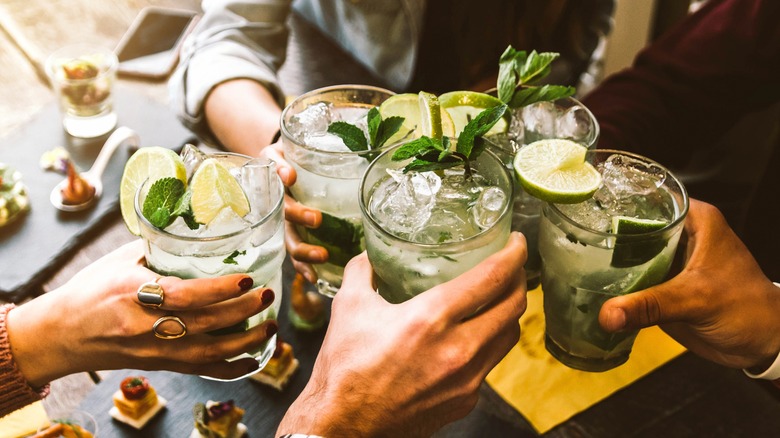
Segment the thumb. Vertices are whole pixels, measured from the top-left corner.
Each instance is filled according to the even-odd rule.
[[[654,325],[680,321],[691,317],[695,309],[691,302],[691,291],[686,289],[683,283],[685,275],[681,275],[666,282],[644,290],[612,298],[604,303],[599,314],[599,322],[603,329],[609,332],[615,332],[625,330],[634,330],[649,327]]]

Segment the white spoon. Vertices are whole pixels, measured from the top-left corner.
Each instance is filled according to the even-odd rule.
[[[140,143],[140,138],[132,129],[125,127],[118,127],[106,141],[91,168],[87,171],[81,174],[81,177],[94,187],[95,191],[93,196],[88,200],[80,204],[63,204],[62,191],[68,184],[67,178],[54,187],[51,193],[50,198],[51,203],[57,208],[63,211],[70,212],[80,211],[89,207],[98,200],[102,193],[102,174],[111,157],[117,148],[122,144],[126,142],[135,147],[138,147]]]

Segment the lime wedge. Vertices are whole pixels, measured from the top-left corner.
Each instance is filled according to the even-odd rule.
[[[133,235],[140,235],[140,230],[134,207],[136,193],[141,184],[148,179],[152,182],[164,177],[174,177],[186,183],[186,169],[180,157],[172,150],[161,147],[144,147],[135,152],[126,163],[120,185],[120,207],[123,218],[128,229]]]
[[[622,216],[614,216],[612,220],[612,233],[616,234],[614,250],[610,266],[621,268],[639,265],[648,262],[661,252],[667,246],[667,240],[660,235],[644,240],[631,239],[627,241],[619,236],[646,234],[665,228],[669,222],[663,221]]]
[[[419,110],[421,117],[420,127],[422,135],[424,135],[436,139],[441,139],[443,135],[441,109],[437,96],[431,93],[421,91],[419,94]]]
[[[209,224],[223,208],[231,208],[238,216],[242,217],[248,213],[250,209],[247,197],[239,183],[221,163],[213,158],[209,158],[200,165],[191,179],[190,188],[192,194],[191,201],[192,212],[196,221],[202,224]]]
[[[400,130],[389,139],[385,144],[389,145],[394,144],[404,139],[410,140],[427,134],[423,134],[422,120],[423,118],[420,107],[420,98],[418,94],[408,93],[391,96],[379,106],[379,112],[383,118],[395,116],[404,117],[404,122]],[[444,136],[455,137],[456,133],[453,121],[448,113],[440,111],[442,133]],[[425,109],[426,117],[430,119],[429,111]]]
[[[560,139],[548,139],[538,141],[520,148],[514,159],[513,165],[517,176],[523,188],[531,195],[547,202],[566,204],[578,203],[589,199],[601,185],[601,175],[591,164],[584,161],[587,148],[573,141]]]
[[[455,91],[442,94],[439,98],[439,102],[441,106],[451,117],[455,126],[455,131],[458,135],[470,120],[474,118],[480,113],[485,110],[503,104],[498,98],[485,93],[469,91]],[[486,135],[488,136],[508,132],[508,112],[507,115],[496,123]]]

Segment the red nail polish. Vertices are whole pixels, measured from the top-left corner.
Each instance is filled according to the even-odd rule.
[[[272,323],[267,326],[266,330],[266,334],[267,338],[270,338],[276,334],[278,330],[278,328],[275,323]]]
[[[270,289],[266,289],[262,292],[261,296],[261,300],[264,305],[267,305],[273,302],[275,296],[274,292]]]
[[[251,289],[254,283],[251,277],[244,277],[246,278],[241,279],[238,284],[239,286],[242,291],[247,291]]]

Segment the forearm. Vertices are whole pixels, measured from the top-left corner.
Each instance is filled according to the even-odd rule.
[[[231,151],[251,156],[258,156],[262,148],[270,144],[279,127],[281,111],[273,95],[262,85],[254,80],[246,79],[237,79],[225,82],[215,87],[208,97],[205,103],[205,113],[207,122],[210,129],[223,145]]]

